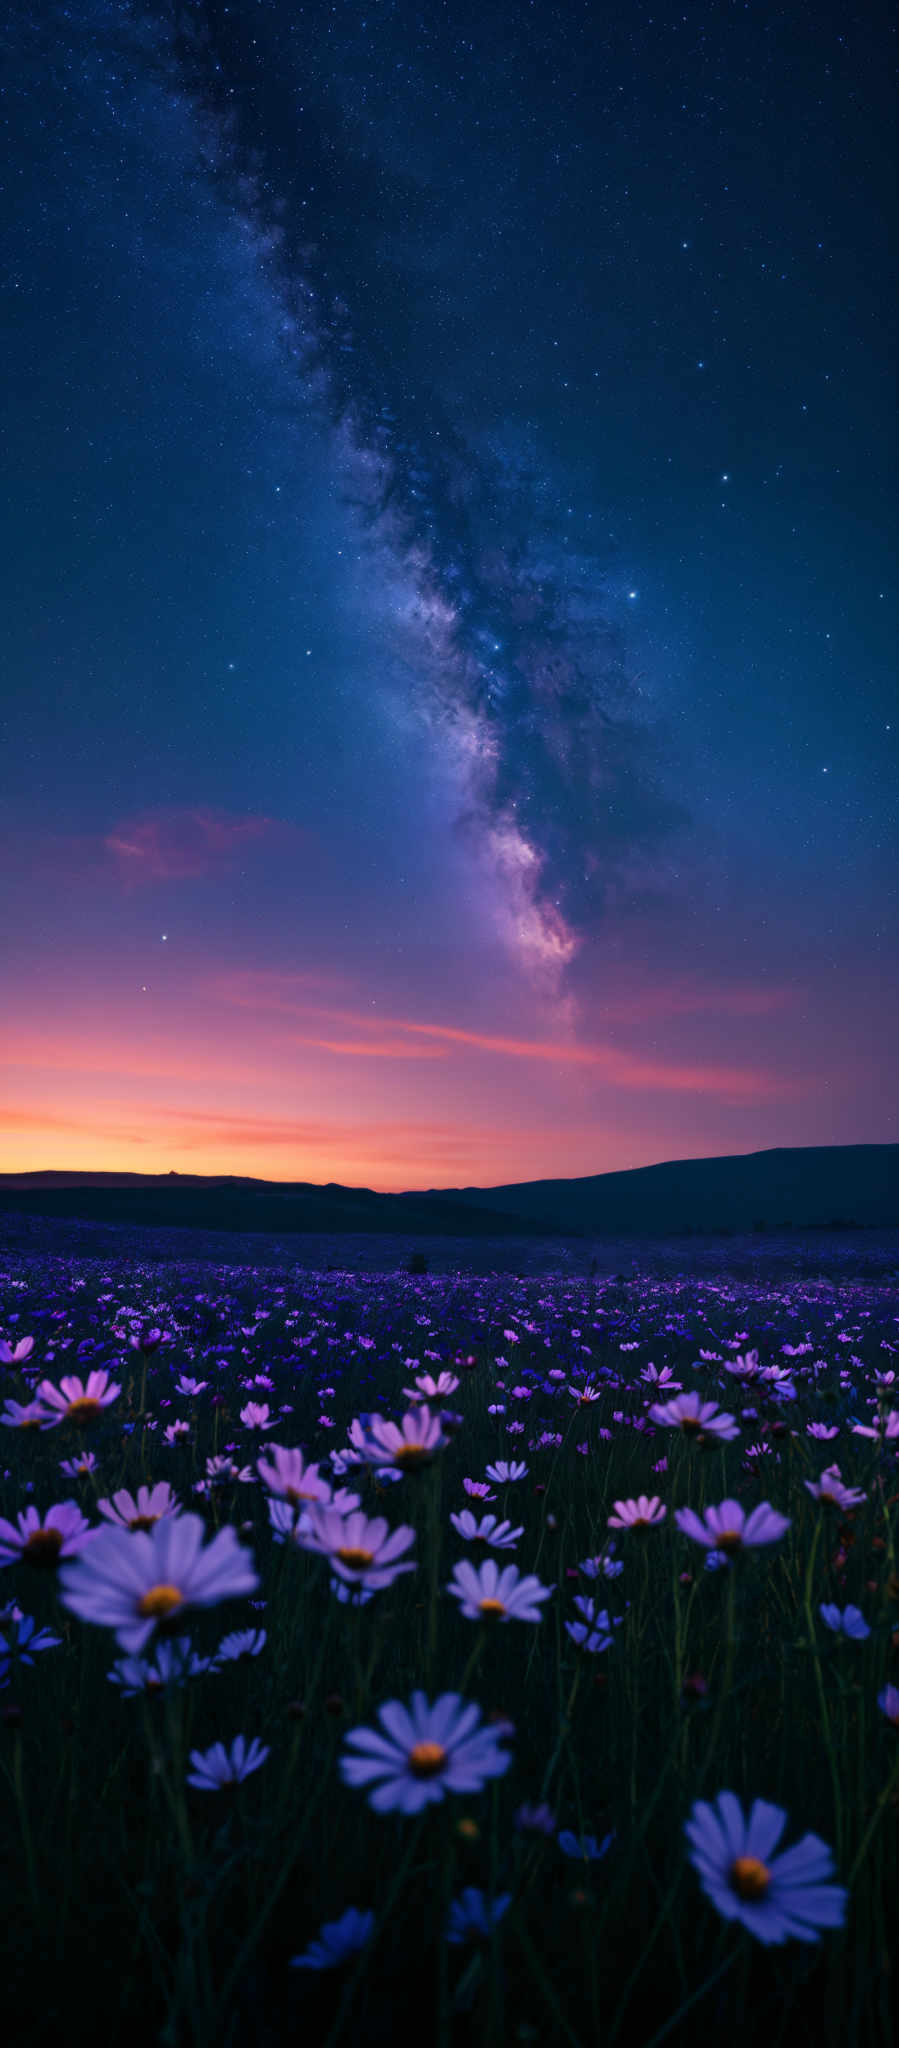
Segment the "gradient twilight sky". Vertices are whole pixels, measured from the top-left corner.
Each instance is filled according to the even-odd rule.
[[[897,1139],[896,525],[894,40],[888,6],[499,0],[258,0],[134,7],[104,0],[17,9],[5,50],[4,580],[0,1167],[242,1173],[398,1189],[571,1175],[767,1147]]]

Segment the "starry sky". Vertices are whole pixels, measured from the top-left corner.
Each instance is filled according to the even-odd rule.
[[[196,0],[184,5],[44,0],[14,10],[4,47],[3,685],[0,1166],[230,1172],[398,1189],[593,1173],[689,1156],[897,1138],[896,528],[894,31],[888,6],[500,0]]]

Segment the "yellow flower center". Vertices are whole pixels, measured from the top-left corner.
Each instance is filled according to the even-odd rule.
[[[28,1539],[24,1546],[22,1554],[23,1560],[32,1565],[43,1567],[52,1567],[57,1563],[63,1542],[63,1535],[57,1528],[39,1528]]]
[[[428,1460],[430,1456],[428,1448],[423,1444],[410,1442],[401,1446],[394,1455],[394,1462],[401,1467],[413,1468]]]
[[[725,1530],[715,1537],[715,1547],[724,1552],[735,1552],[742,1547],[743,1539],[740,1530]]]
[[[631,1523],[631,1528],[646,1527],[650,1526],[648,1517],[642,1516],[635,1516]]]
[[[699,1422],[695,1417],[686,1416],[681,1419],[681,1427],[683,1432],[688,1434],[699,1433],[701,1426]]]
[[[408,1760],[409,1766],[415,1776],[423,1778],[434,1776],[442,1770],[447,1760],[447,1752],[440,1743],[424,1740],[415,1744],[409,1753]]]
[[[374,1563],[374,1552],[362,1548],[342,1547],[337,1550],[335,1554],[337,1558],[349,1568],[362,1570]]]
[[[771,1872],[759,1859],[750,1856],[738,1857],[731,1866],[729,1877],[731,1886],[740,1898],[749,1901],[757,1900],[765,1893],[771,1880]]]
[[[496,1598],[485,1598],[480,1603],[480,1612],[487,1617],[502,1617],[506,1612],[504,1604]]]
[[[67,1419],[78,1426],[84,1426],[99,1415],[102,1411],[102,1404],[94,1398],[85,1396],[71,1402],[66,1410]]]
[[[128,1521],[127,1527],[132,1531],[149,1531],[155,1524],[160,1517],[156,1515],[139,1514]]]
[[[163,1582],[151,1587],[138,1603],[138,1613],[142,1618],[163,1619],[183,1602],[184,1597],[180,1590],[170,1583]]]

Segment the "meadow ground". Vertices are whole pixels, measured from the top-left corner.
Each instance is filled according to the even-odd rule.
[[[899,1242],[883,1233],[596,1246],[337,1240],[309,1245],[49,1226],[28,1219],[0,1256],[0,1912],[5,2025],[36,2044],[106,2039],[187,2048],[271,2048],[297,2036],[313,2044],[659,2044],[704,2040],[892,2043],[899,1796]],[[401,1269],[415,1249],[430,1262],[427,1275]]]

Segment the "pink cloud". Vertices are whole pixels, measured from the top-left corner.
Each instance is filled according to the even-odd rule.
[[[590,1069],[603,1081],[621,1087],[703,1095],[733,1102],[793,1099],[807,1091],[804,1079],[787,1078],[762,1067],[644,1055],[609,1044],[521,1038],[441,1024],[343,1009],[309,999],[289,975],[269,977],[264,973],[231,976],[222,992],[226,1001],[259,1013],[266,1011],[302,1018],[325,1016],[364,1034],[370,1032],[408,1033],[413,1043],[416,1037],[512,1058]],[[346,1042],[316,1040],[334,1051],[346,1051]],[[364,1039],[351,1045],[354,1052],[367,1050]]]
[[[281,844],[305,837],[300,828],[264,815],[236,815],[203,805],[192,807],[171,807],[150,811],[117,824],[103,839],[104,852],[114,861],[122,880],[128,885],[211,876],[225,869],[250,850],[261,845]]]

